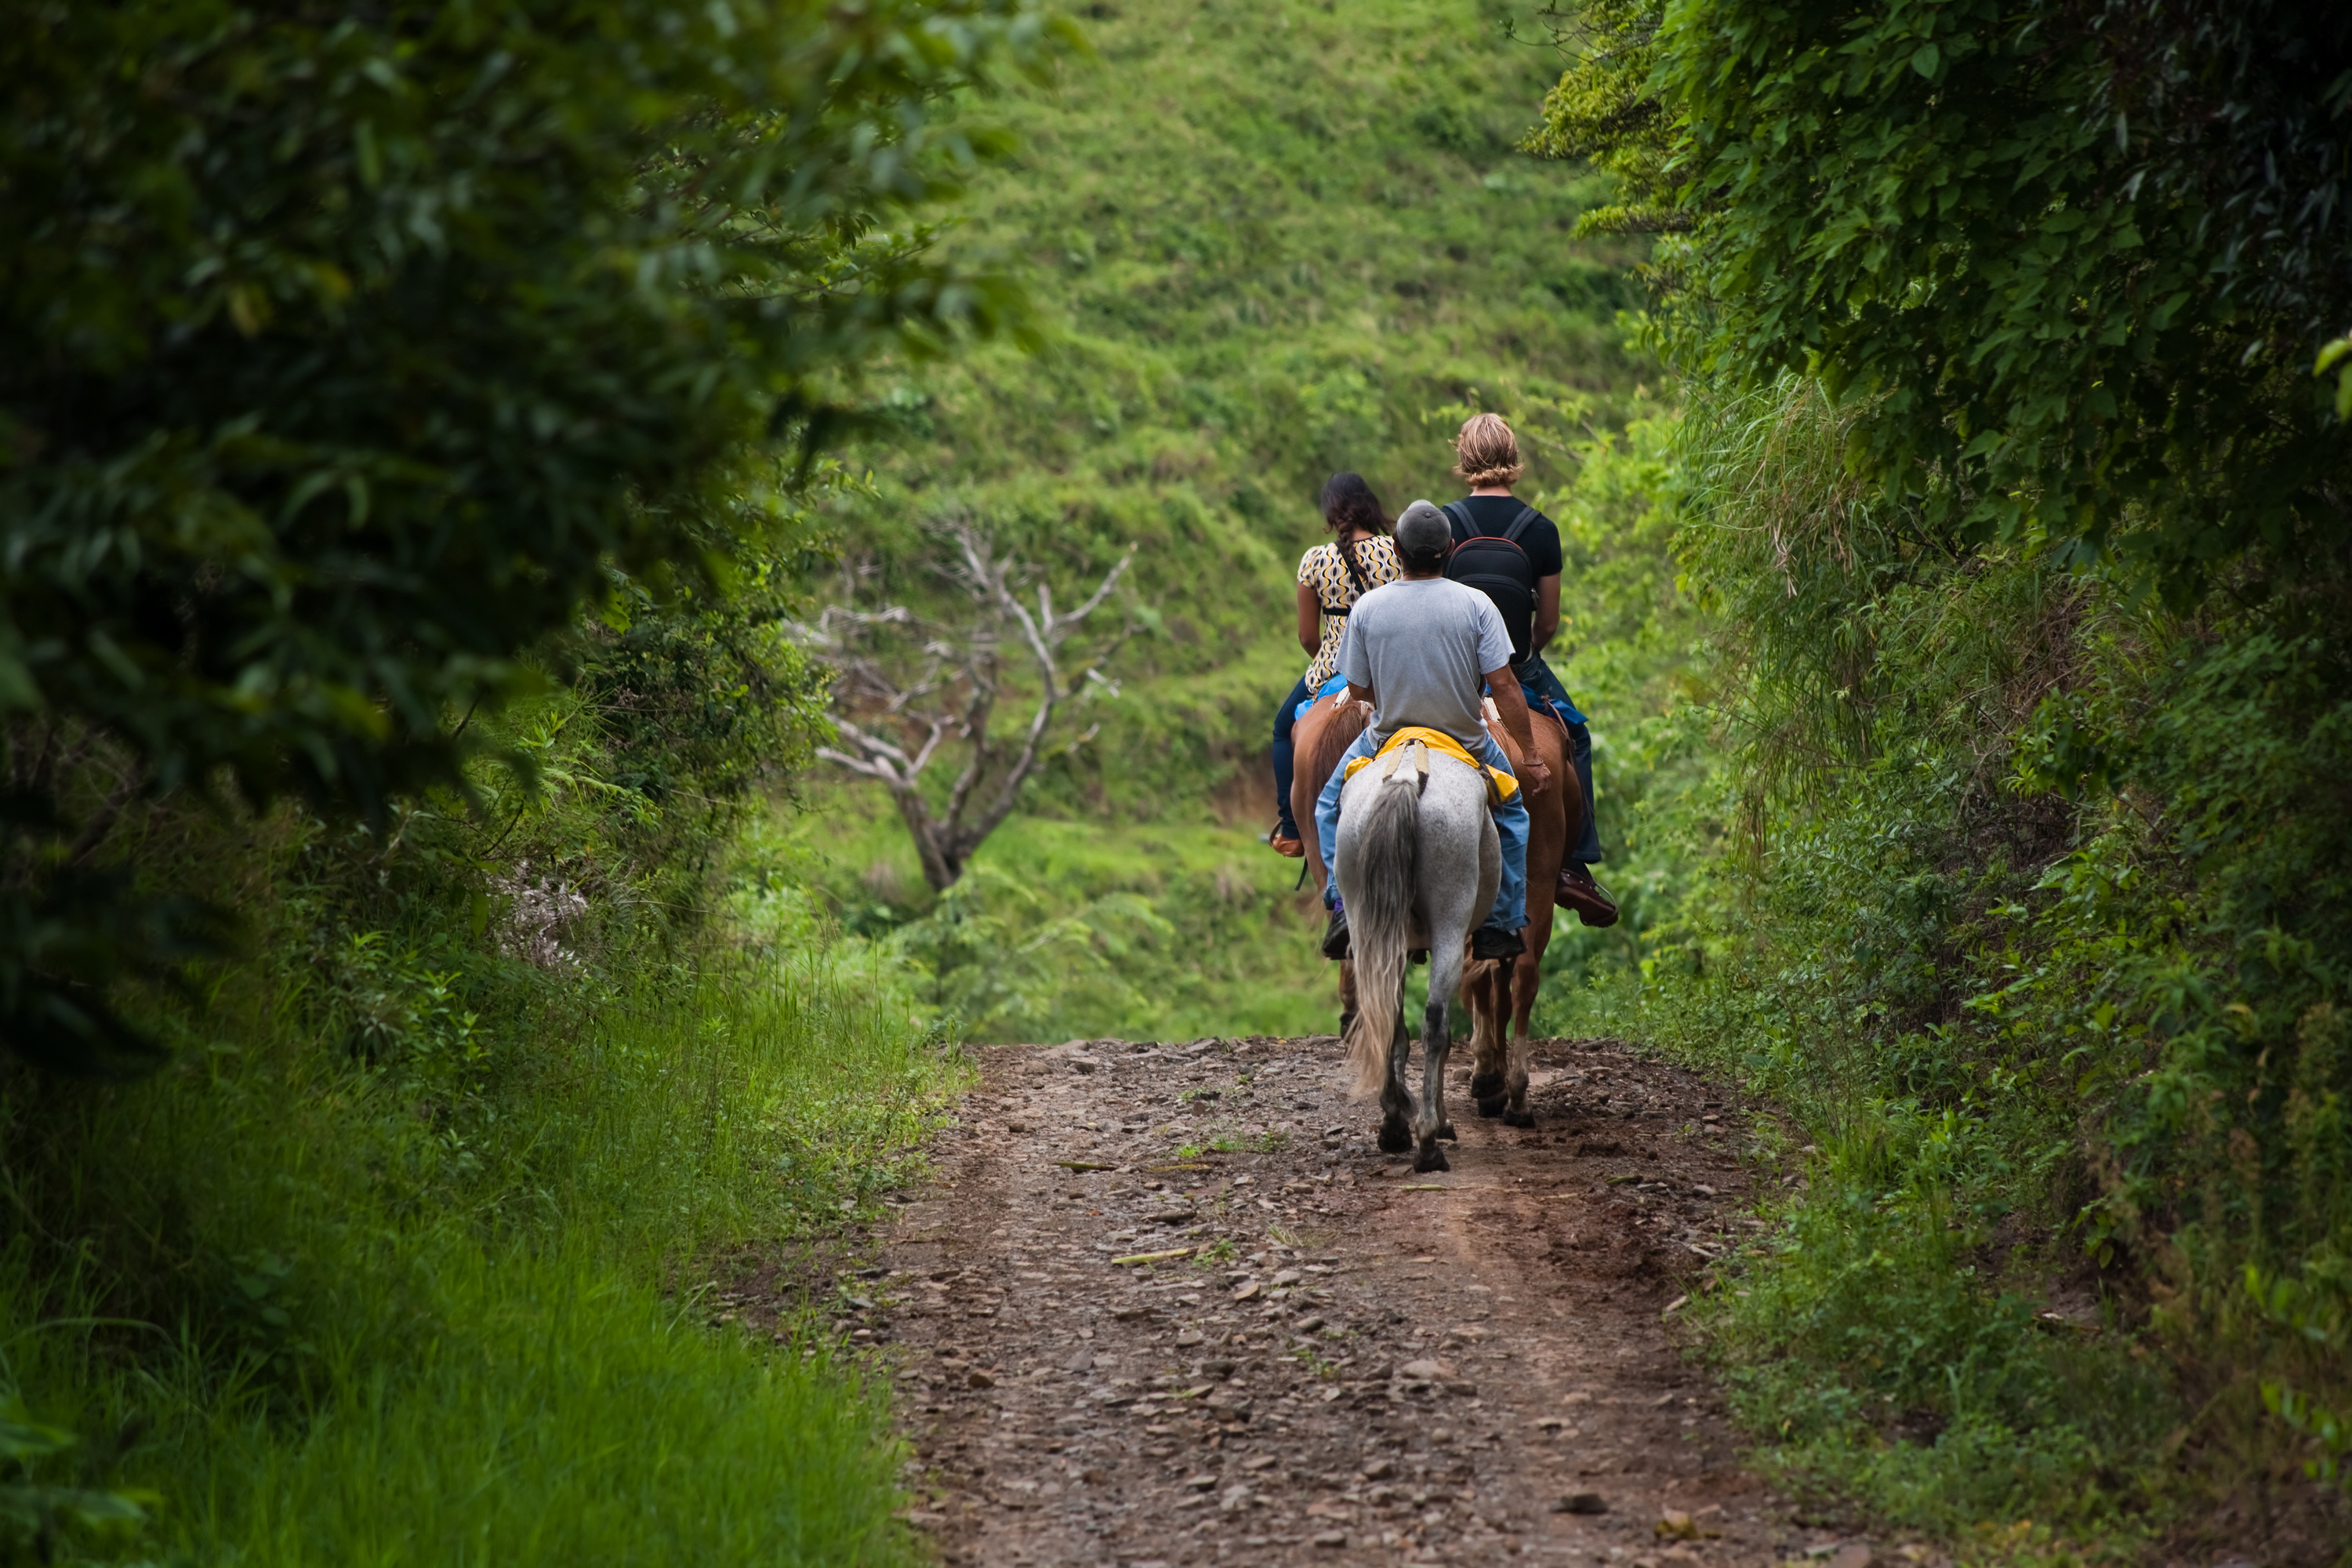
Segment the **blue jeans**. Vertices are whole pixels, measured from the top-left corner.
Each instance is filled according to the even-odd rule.
[[[1272,761],[1277,797],[1278,826],[1284,837],[1297,837],[1297,827],[1292,816],[1291,795],[1295,772],[1293,733],[1297,707],[1311,696],[1302,676],[1284,699],[1276,715],[1273,731]]]
[[[1501,876],[1495,901],[1485,924],[1508,931],[1517,931],[1526,925],[1526,861],[1529,818],[1523,791],[1492,812],[1501,848]],[[1326,868],[1334,868],[1340,796],[1349,760],[1374,755],[1378,746],[1369,730],[1348,749],[1324,786],[1317,801],[1316,818],[1320,848]],[[1507,753],[1490,736],[1480,736],[1484,746],[1470,748],[1485,763],[1506,773],[1512,773]],[[1328,873],[1325,899],[1328,907],[1338,908],[1336,883]]]
[[[1604,860],[1597,827],[1597,815],[1592,808],[1591,739],[1584,716],[1574,707],[1559,678],[1538,654],[1532,654],[1525,663],[1515,668],[1515,673],[1531,704],[1539,699],[1548,699],[1562,708],[1570,742],[1570,762],[1579,780],[1587,809],[1581,839],[1565,858],[1589,866]]]

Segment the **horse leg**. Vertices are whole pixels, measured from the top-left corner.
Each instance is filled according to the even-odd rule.
[[[1458,1142],[1458,1136],[1450,1118],[1445,1116],[1440,1104],[1435,1136],[1441,1139]],[[1477,1023],[1476,1004],[1475,999],[1477,995],[1475,982],[1462,988],[1469,998],[1474,1018],[1474,1039]],[[1450,1020],[1440,1026],[1448,1031],[1448,1047],[1450,1050]],[[1433,990],[1433,1005],[1440,994]],[[1423,1033],[1426,1034],[1426,1015]]]
[[[1451,1047],[1445,991],[1433,985],[1431,997],[1425,1008],[1423,1042],[1424,1057],[1423,1098],[1412,1128],[1419,1143],[1413,1168],[1420,1173],[1449,1170],[1449,1162],[1436,1144],[1444,1123],[1444,1076]]]
[[[1512,1012],[1512,1031],[1509,1048],[1508,1105],[1504,1116],[1507,1125],[1522,1129],[1534,1127],[1536,1121],[1527,1103],[1531,1050],[1529,1026],[1539,974],[1538,953],[1532,948],[1516,963],[1518,969],[1516,1005]]]
[[[1472,1016],[1473,1072],[1468,1089],[1482,1116],[1496,1114],[1488,1109],[1488,1101],[1502,1093],[1505,1044],[1503,1031],[1507,1024],[1507,1003],[1498,1004],[1497,985],[1502,966],[1485,960],[1468,963],[1463,988]]]
[[[1353,959],[1344,959],[1339,963],[1340,976],[1339,980],[1341,1010],[1339,1032],[1343,1040],[1352,1028],[1358,1009],[1358,998]]]
[[[1419,1172],[1449,1170],[1450,1164],[1435,1142],[1444,1125],[1444,1076],[1451,1047],[1447,1001],[1459,988],[1466,955],[1466,942],[1459,938],[1451,942],[1433,945],[1430,990],[1424,1014],[1424,1069],[1423,1100],[1415,1129],[1420,1140],[1414,1167]],[[1460,931],[1469,923],[1466,915],[1442,910],[1433,911],[1433,929]]]
[[[1507,1093],[1507,1030],[1510,1017],[1511,966],[1501,962],[1486,964],[1489,972],[1489,1002],[1495,1019],[1492,1040],[1487,1049],[1480,1054],[1469,1088],[1480,1116],[1490,1118],[1504,1114]]]
[[[1390,1048],[1381,1097],[1383,1118],[1378,1142],[1380,1149],[1388,1153],[1402,1153],[1412,1145],[1410,1120],[1416,1110],[1404,1081],[1411,1041],[1400,1006]]]
[[[1512,1081],[1510,1074],[1513,1064],[1507,1033],[1512,1017],[1514,963],[1498,963],[1494,965],[1497,1037],[1491,1068],[1473,1082],[1473,1093],[1478,1095],[1478,1110],[1483,1117],[1509,1116],[1507,1108],[1511,1105]]]

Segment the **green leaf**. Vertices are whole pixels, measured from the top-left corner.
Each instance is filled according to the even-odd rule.
[[[1921,77],[1932,79],[1940,62],[1940,52],[1937,44],[1931,41],[1922,45],[1911,57],[1909,63],[1912,69]]]

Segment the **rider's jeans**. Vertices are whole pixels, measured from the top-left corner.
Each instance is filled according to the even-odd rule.
[[[1523,790],[1493,812],[1501,851],[1501,877],[1496,899],[1486,924],[1516,932],[1526,925],[1526,859],[1529,819]],[[1320,850],[1326,868],[1334,868],[1340,796],[1349,760],[1374,755],[1378,746],[1370,731],[1358,737],[1335,768],[1318,798],[1315,816]],[[1511,773],[1507,754],[1490,735],[1482,734],[1483,748],[1471,748],[1487,764]],[[1337,886],[1327,871],[1326,906],[1337,907]]]

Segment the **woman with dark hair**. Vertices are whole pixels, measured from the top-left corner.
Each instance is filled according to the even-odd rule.
[[[1376,495],[1360,474],[1342,472],[1332,475],[1321,490],[1320,504],[1326,526],[1336,537],[1307,551],[1300,562],[1297,580],[1297,633],[1302,648],[1313,656],[1306,673],[1284,700],[1275,718],[1273,754],[1279,819],[1267,841],[1276,852],[1290,858],[1303,858],[1304,848],[1290,803],[1293,771],[1292,729],[1300,708],[1334,679],[1346,616],[1361,595],[1402,577],[1402,566],[1389,534],[1391,523]]]

